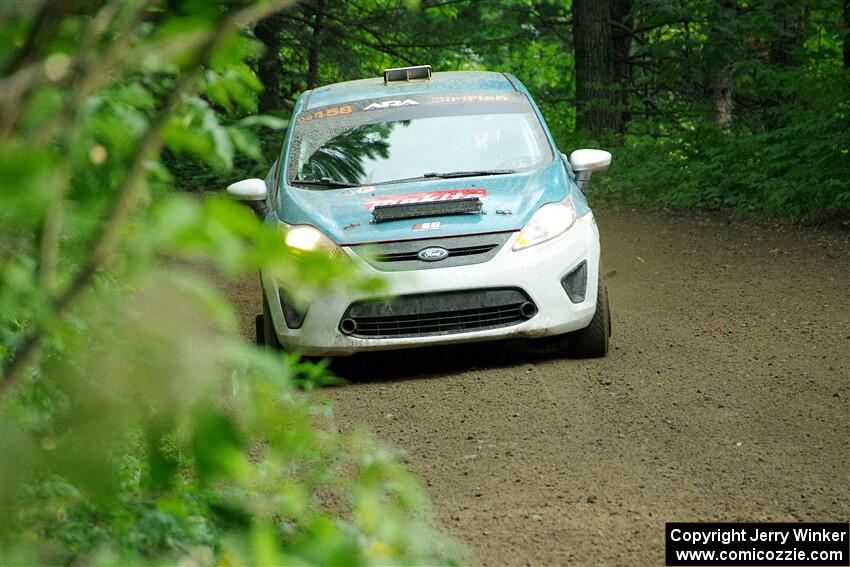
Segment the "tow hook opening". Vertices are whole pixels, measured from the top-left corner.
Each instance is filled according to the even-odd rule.
[[[357,324],[355,320],[351,318],[344,318],[340,323],[340,328],[341,332],[347,335],[350,335],[356,332],[357,328]]]
[[[533,317],[537,314],[538,310],[535,304],[531,302],[526,302],[520,305],[520,313],[524,318],[529,319]]]

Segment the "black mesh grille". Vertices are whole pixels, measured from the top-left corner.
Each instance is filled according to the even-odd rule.
[[[537,309],[529,309],[531,302],[527,295],[519,289],[490,289],[404,296],[387,301],[355,303],[349,307],[339,328],[352,336],[368,338],[408,337],[449,334],[503,327],[520,323],[530,318]]]

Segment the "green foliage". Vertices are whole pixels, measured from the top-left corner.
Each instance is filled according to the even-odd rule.
[[[284,120],[255,114],[259,82],[246,61],[258,55],[258,45],[245,30],[224,29],[229,12],[204,2],[169,3],[161,8],[118,2],[76,9],[41,29],[38,53],[16,53],[40,24],[35,5],[16,3],[14,24],[3,24],[0,64],[4,66],[0,152],[0,261],[0,360],[3,364],[0,434],[0,543],[4,565],[89,564],[93,565],[448,564],[464,557],[457,545],[432,530],[427,500],[398,455],[361,432],[339,433],[330,408],[303,390],[340,382],[325,366],[257,349],[239,336],[238,318],[214,282],[268,270],[306,297],[340,283],[379,290],[381,282],[358,276],[350,263],[320,254],[292,253],[275,228],[262,225],[248,209],[222,198],[199,198],[174,190],[174,179],[185,182],[190,166],[223,173],[261,160],[263,137],[279,138]],[[61,57],[65,68],[33,81],[27,70],[44,68],[44,57]],[[125,38],[127,52],[114,57],[108,52],[115,38]],[[161,139],[167,159],[159,160]]]
[[[629,107],[639,111],[618,145],[611,173],[594,182],[598,198],[681,208],[724,209],[799,218],[827,209],[850,209],[850,73],[840,65],[841,24],[837,2],[810,2],[805,5],[768,2],[753,3],[733,12],[723,12],[717,2],[699,2],[665,9],[650,5],[637,4],[646,26],[655,28],[652,39],[637,45],[637,55],[658,62],[650,68],[643,68],[635,79]],[[712,83],[720,72],[728,73],[734,109],[730,126],[718,125]]]
[[[812,81],[803,91],[807,94],[797,107],[795,115],[773,129],[727,133],[710,123],[666,137],[628,136],[625,145],[616,152],[617,159],[611,173],[594,182],[597,198],[671,207],[749,211],[799,218],[827,209],[850,209],[850,133],[846,125],[850,119],[850,108],[840,89],[827,89],[824,83]],[[840,84],[841,78],[836,76],[833,85]],[[786,112],[790,110],[785,106],[777,111]]]

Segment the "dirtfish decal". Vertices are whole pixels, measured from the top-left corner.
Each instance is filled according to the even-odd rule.
[[[464,199],[477,198],[482,200],[486,199],[487,191],[482,188],[467,188],[463,189],[449,190],[415,193],[380,197],[372,197],[364,200],[364,206],[366,210],[371,211],[377,206],[426,203],[452,201]]]
[[[415,100],[409,99],[404,100],[392,100],[377,102],[370,104],[363,109],[366,110],[385,109],[393,107],[400,107],[421,104]]]

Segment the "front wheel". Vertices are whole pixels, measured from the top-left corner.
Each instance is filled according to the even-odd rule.
[[[255,325],[256,341],[258,345],[263,346],[272,350],[283,350],[278,340],[275,332],[268,302],[263,292],[262,303],[262,313],[255,316]]]
[[[607,288],[601,270],[598,279],[598,289],[595,313],[589,325],[585,328],[566,334],[566,355],[571,358],[597,358],[606,356],[609,350],[609,342],[611,334],[611,322]]]

